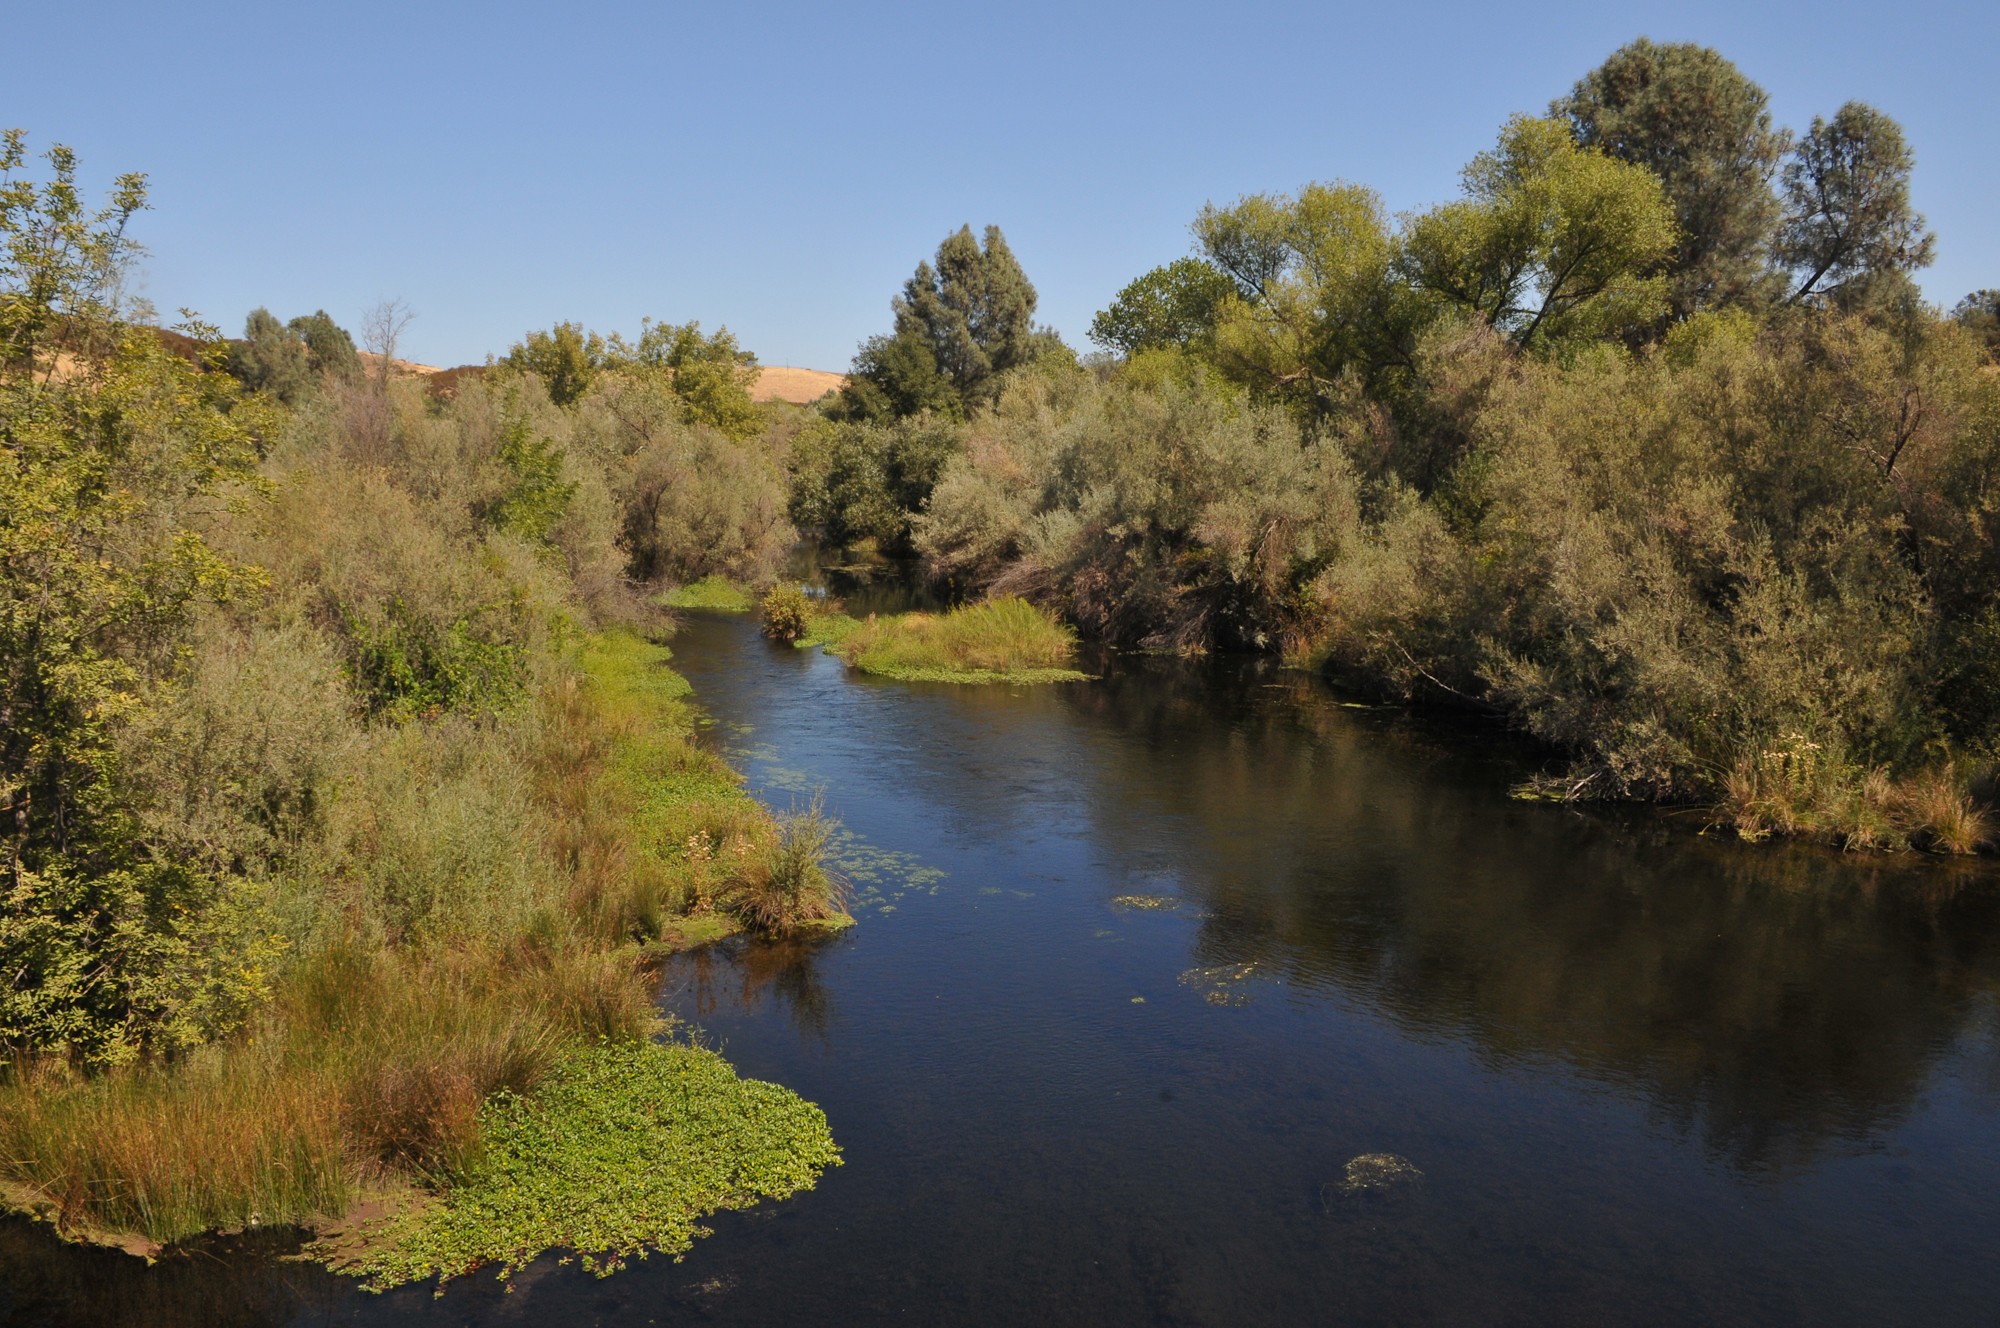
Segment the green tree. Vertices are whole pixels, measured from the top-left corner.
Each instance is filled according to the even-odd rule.
[[[1096,314],[1089,332],[1091,340],[1111,351],[1129,356],[1141,350],[1173,347],[1188,348],[1209,340],[1223,304],[1236,288],[1229,276],[1209,262],[1185,257],[1140,276],[1120,290],[1109,308]]]
[[[1791,302],[1825,299],[1842,305],[1883,278],[1905,277],[1932,262],[1935,240],[1909,200],[1909,179],[1915,160],[1896,121],[1862,103],[1848,102],[1828,121],[1817,117],[1782,168],[1781,181],[1784,209],[1774,250],[1776,262],[1792,274]]]
[[[1475,312],[1526,349],[1625,333],[1655,319],[1665,308],[1666,281],[1659,271],[1678,243],[1673,214],[1659,179],[1648,170],[1578,144],[1565,125],[1553,120],[1516,117],[1503,129],[1497,149],[1479,155],[1464,171],[1466,197],[1412,218],[1406,227],[1402,271],[1413,286],[1446,303]]]
[[[251,390],[266,392],[288,405],[297,405],[318,382],[329,376],[348,382],[360,376],[360,363],[352,338],[323,310],[281,324],[267,309],[259,307],[247,316],[243,340],[229,346],[228,371]]]
[[[1341,376],[1352,368],[1365,379],[1406,358],[1412,323],[1421,311],[1394,274],[1399,245],[1379,196],[1363,186],[1339,183],[1307,185],[1294,196],[1257,194],[1223,208],[1206,206],[1193,225],[1194,236],[1211,266],[1234,282],[1235,292],[1218,303],[1208,355],[1235,380],[1322,408],[1329,405]]]
[[[351,334],[339,325],[323,310],[291,319],[287,328],[304,343],[315,372],[351,382],[360,376],[361,366],[356,346]]]
[[[1973,333],[1984,345],[1990,357],[2000,361],[2000,289],[1983,289],[1969,294],[1959,301],[1952,311],[1953,319]]]
[[[251,390],[265,392],[289,405],[298,404],[312,382],[309,350],[305,343],[265,308],[259,307],[247,315],[243,339],[229,348],[228,371]]]
[[[741,442],[760,433],[764,423],[751,394],[759,373],[756,355],[744,349],[726,326],[709,335],[702,333],[698,321],[680,325],[646,321],[637,342],[628,343],[615,334],[610,340],[606,363],[664,372],[689,422],[706,424]]]
[[[186,1046],[231,1026],[261,989],[268,942],[258,940],[256,910],[237,884],[190,864],[151,854],[120,785],[118,734],[147,704],[148,687],[179,667],[195,609],[238,590],[247,578],[212,549],[205,534],[226,489],[252,478],[257,412],[240,401],[234,381],[175,356],[152,334],[118,326],[106,296],[119,258],[132,252],[122,226],[145,202],[138,176],[122,177],[110,205],[93,212],[75,194],[73,158],[60,148],[49,155],[57,181],[43,192],[9,182],[0,215],[0,311],[8,353],[0,361],[0,898],[0,1046],[67,1050],[92,1059],[122,1059],[149,1045]],[[73,356],[69,373],[38,372],[47,352]],[[211,330],[191,325],[212,361],[221,358]],[[21,138],[10,133],[4,161],[19,167]]]
[[[26,131],[12,128],[0,133],[0,369],[36,364],[42,357],[88,349],[85,338],[107,332],[116,282],[128,259],[143,251],[124,233],[131,218],[146,207],[146,178],[141,173],[119,175],[105,204],[93,210],[76,185],[76,159],[72,150],[58,143],[46,155],[51,177],[39,186],[26,176]]]
[[[1650,170],[1663,182],[1680,238],[1668,266],[1668,302],[1674,318],[1729,304],[1757,305],[1773,297],[1767,252],[1779,209],[1770,181],[1788,145],[1788,134],[1772,126],[1766,92],[1715,50],[1691,43],[1658,44],[1643,37],[1619,49],[1551,106],[1551,114],[1565,119],[1578,143]]]
[[[504,362],[510,367],[540,376],[552,402],[560,406],[572,404],[585,394],[606,365],[607,349],[604,339],[595,333],[587,333],[580,323],[560,322],[549,332],[533,331],[511,348]]]
[[[892,305],[895,320],[893,336],[865,342],[854,364],[852,380],[873,385],[846,394],[846,414],[875,418],[885,406],[896,415],[915,413],[905,407],[930,408],[942,397],[932,373],[956,396],[958,413],[968,413],[995,400],[1007,373],[1033,359],[1038,343],[1032,317],[1038,297],[996,225],[986,227],[983,245],[966,225],[939,244],[935,266],[923,261]]]

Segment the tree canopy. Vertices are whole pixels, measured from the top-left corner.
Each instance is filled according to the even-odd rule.
[[[922,261],[893,303],[894,331],[862,343],[843,403],[848,413],[863,418],[910,415],[928,409],[964,415],[996,398],[1005,375],[1033,359],[1040,345],[1032,317],[1038,297],[997,226],[987,226],[982,244],[966,225],[940,243],[934,262]]]
[[[1716,50],[1690,43],[1659,44],[1642,37],[1618,50],[1551,105],[1551,114],[1566,120],[1578,143],[1647,169],[1660,179],[1674,213],[1679,238],[1667,269],[1669,306],[1674,317],[1729,304],[1759,304],[1770,296],[1769,246],[1779,207],[1770,181],[1788,145],[1788,134],[1772,126],[1767,94]]]
[[[1784,209],[1775,244],[1776,261],[1794,275],[1790,301],[1825,299],[1846,304],[1872,281],[1907,276],[1933,261],[1935,239],[1909,201],[1909,179],[1915,160],[1897,122],[1872,107],[1852,100],[1841,107],[1830,122],[1817,116],[1785,164],[1781,176]]]

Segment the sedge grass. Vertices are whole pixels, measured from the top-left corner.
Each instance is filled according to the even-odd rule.
[[[683,586],[676,587],[659,596],[658,602],[666,608],[687,611],[703,611],[736,614],[749,613],[756,604],[749,590],[740,584],[727,578],[713,575]]]
[[[1077,646],[1074,632],[1047,612],[1019,598],[1006,597],[960,607],[940,615],[913,613],[866,621],[830,647],[856,669],[901,680],[967,683],[1038,683],[1081,680],[1089,676],[1071,667]]]

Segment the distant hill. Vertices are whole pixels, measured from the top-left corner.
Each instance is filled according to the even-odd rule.
[[[787,366],[762,366],[751,392],[753,399],[760,401],[776,400],[802,404],[813,402],[830,392],[838,391],[847,381],[846,376],[837,372]]]

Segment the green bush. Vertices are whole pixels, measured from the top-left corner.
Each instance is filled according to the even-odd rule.
[[[766,591],[759,604],[764,633],[775,641],[795,642],[804,637],[809,629],[812,612],[811,602],[799,586],[791,584],[776,584]]]

